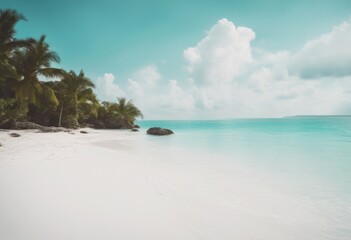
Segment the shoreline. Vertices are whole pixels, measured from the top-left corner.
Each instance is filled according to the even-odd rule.
[[[282,185],[252,169],[248,169],[237,163],[230,163],[218,156],[172,148],[166,148],[154,143],[148,143],[140,136],[144,131],[138,133],[122,130],[102,130],[88,129],[88,134],[79,134],[80,129],[74,131],[74,135],[65,132],[38,134],[33,130],[15,130],[23,136],[14,139],[0,131],[0,141],[3,145],[0,149],[0,191],[2,195],[0,206],[0,236],[5,239],[127,239],[231,239],[329,239],[328,235],[338,233],[329,214],[333,211],[326,203],[310,201],[303,196],[297,196]]]

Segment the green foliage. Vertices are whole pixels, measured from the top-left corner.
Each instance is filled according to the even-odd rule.
[[[15,30],[15,26],[18,22],[22,20],[26,20],[24,16],[15,10],[11,9],[6,9],[4,10],[0,10],[0,81],[2,81],[7,77],[12,77],[17,75],[15,67],[12,64],[11,56],[14,51],[20,48],[26,47],[34,41],[32,39],[28,39],[20,40],[15,37],[16,32]]]
[[[92,121],[98,117],[98,108],[99,106],[97,101],[97,103],[89,102],[80,102],[78,105],[78,111],[79,109],[78,116],[78,121],[83,124],[88,123]]]
[[[118,98],[118,102],[114,105],[115,110],[125,126],[128,126],[133,125],[134,122],[137,117],[139,117],[143,118],[143,115],[139,109],[133,104],[131,100],[128,101],[124,98]]]
[[[20,102],[15,99],[0,99],[0,126],[5,123],[20,120],[24,120],[28,111],[28,109],[27,105]]]
[[[105,102],[104,101],[98,110],[98,121],[104,124],[106,128],[121,128],[125,129],[134,127],[134,122],[138,116],[139,117],[143,118],[143,114],[141,112],[132,102],[133,101],[128,101],[124,98],[118,98],[117,103]]]
[[[27,120],[44,125],[56,125],[74,128],[80,125],[93,124],[97,127],[102,128],[130,128],[134,126],[134,122],[137,117],[143,117],[141,111],[130,101],[128,101],[124,98],[118,98],[117,103],[107,102],[100,103],[93,91],[94,85],[92,81],[81,71],[77,75],[74,71],[66,72],[64,70],[51,67],[52,63],[59,63],[60,59],[57,53],[51,50],[44,34],[37,41],[31,38],[27,39],[16,39],[15,25],[22,20],[26,20],[22,14],[12,9],[0,10],[0,126],[2,123],[23,120]],[[57,81],[39,81],[39,75],[48,78],[57,78]]]
[[[74,129],[79,127],[79,124],[76,117],[72,115],[69,115],[65,117],[62,121],[62,126],[69,128],[74,128]]]
[[[42,84],[38,78],[40,75],[46,77],[61,77],[65,74],[63,70],[51,67],[51,63],[54,62],[59,63],[60,59],[56,52],[50,51],[49,46],[45,41],[45,34],[25,49],[18,50],[14,52],[13,59],[18,75],[21,77],[15,86],[16,98],[23,102],[31,103],[36,105],[39,104],[39,98],[45,97],[45,101],[58,105],[58,99],[51,88]]]
[[[58,97],[60,101],[60,115],[58,125],[61,126],[61,119],[64,127],[68,125],[66,123],[71,125],[79,119],[82,124],[86,123],[92,116],[97,115],[97,109],[98,101],[93,91],[94,85],[90,79],[86,77],[82,70],[78,75],[73,71],[69,71],[71,72],[65,74],[63,79],[58,83],[53,86],[56,91]],[[71,120],[75,118],[75,121]]]
[[[97,120],[95,124],[99,126],[97,127],[110,128],[118,128],[119,124],[119,117],[114,107],[114,103],[108,102],[102,102],[98,109],[98,116]]]

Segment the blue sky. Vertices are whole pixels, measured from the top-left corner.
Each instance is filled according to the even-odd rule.
[[[348,113],[348,102],[338,95],[340,107],[334,106],[313,112],[314,104],[299,113],[293,106],[299,102],[289,104],[290,112],[280,110],[287,106],[277,106],[272,99],[267,106],[275,107],[271,112],[257,111],[262,106],[255,103],[252,99],[257,97],[257,103],[268,97],[252,88],[250,81],[267,69],[274,75],[278,62],[290,62],[285,65],[289,75],[281,77],[285,82],[286,91],[292,88],[306,88],[306,84],[321,90],[331,88],[328,84],[348,90],[349,79],[340,82],[340,77],[344,78],[348,75],[342,74],[336,79],[336,74],[321,75],[316,79],[301,81],[311,69],[301,69],[301,63],[292,63],[305,51],[311,55],[313,51],[304,49],[307,43],[333,31],[333,28],[349,21],[351,14],[351,1],[326,0],[294,1],[260,0],[238,1],[133,1],[95,1],[6,0],[1,0],[0,8],[14,8],[23,13],[29,21],[18,24],[18,36],[24,37],[31,36],[38,37],[45,33],[52,49],[58,52],[61,58],[61,67],[78,71],[82,69],[97,83],[99,98],[110,100],[114,90],[116,95],[124,95],[140,103],[150,118],[179,118],[179,112],[185,113],[184,118],[202,118],[248,116],[274,116],[312,113],[331,114]],[[251,30],[255,35],[245,42],[250,45],[247,50],[249,55],[245,63],[239,63],[232,57],[239,53],[234,51],[231,56],[226,55],[216,60],[225,60],[244,67],[239,72],[228,70],[228,80],[205,81],[208,77],[201,67],[226,72],[223,66],[213,65],[214,57],[206,54],[214,48],[231,49],[247,45],[232,43],[238,39],[229,37],[239,27],[244,27]],[[210,84],[223,87],[216,89],[217,95],[229,88],[233,90],[227,96],[235,94],[251,99],[247,110],[243,111],[245,103],[238,106],[230,102],[239,100],[234,98],[217,99],[212,92]],[[168,96],[175,94],[174,99],[167,100],[162,96],[146,104],[143,98],[152,98],[140,90],[148,89],[154,96],[166,92]],[[185,57],[185,51],[191,48],[201,55],[202,65],[189,61],[189,55]],[[222,37],[228,41],[219,40],[213,34],[217,33],[216,27],[227,32]],[[348,64],[348,57],[342,56],[343,62],[333,68],[344,72],[342,65]],[[200,42],[210,36],[218,40],[199,46]],[[191,102],[191,107],[176,101],[181,96]],[[284,93],[284,86],[278,86],[272,79],[271,87]],[[273,54],[276,59],[268,62],[264,59]],[[268,80],[260,78],[256,86]],[[286,83],[292,81],[297,85],[293,87]],[[317,99],[310,99],[311,103],[316,104]],[[257,93],[253,97],[248,89]],[[278,95],[271,98],[279,99]],[[240,87],[243,91],[237,92]],[[207,84],[205,89],[203,81]],[[210,34],[212,28],[214,33]]]

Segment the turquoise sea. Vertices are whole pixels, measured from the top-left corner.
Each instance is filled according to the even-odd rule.
[[[174,130],[175,134],[167,137],[144,136],[150,141],[162,146],[186,149],[224,156],[229,161],[235,161],[273,177],[277,181],[287,182],[307,198],[322,201],[334,201],[341,204],[339,208],[345,219],[351,220],[350,212],[351,208],[351,116],[323,116],[321,117],[294,117],[263,119],[246,119],[224,120],[196,121],[139,121],[138,123],[143,130],[154,126],[158,126]]]

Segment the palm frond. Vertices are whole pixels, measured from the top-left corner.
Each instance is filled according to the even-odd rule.
[[[10,52],[14,50],[14,49],[30,47],[35,41],[33,38],[27,38],[29,39],[24,39],[20,40],[14,39],[10,42],[8,42],[0,46],[0,52]]]
[[[20,13],[17,11],[13,9],[5,9],[0,11],[0,53],[4,53],[4,51],[3,46],[8,43],[13,41],[16,38],[14,37],[16,32],[15,29],[15,25],[21,20],[26,20],[24,16]]]
[[[53,89],[45,85],[42,85],[43,91],[43,96],[46,102],[52,103],[53,105],[58,106],[59,104],[59,102],[57,98]]]
[[[62,77],[65,76],[65,71],[63,69],[53,68],[41,68],[43,69],[39,69],[38,68],[37,73],[40,75],[50,78],[58,77]]]

